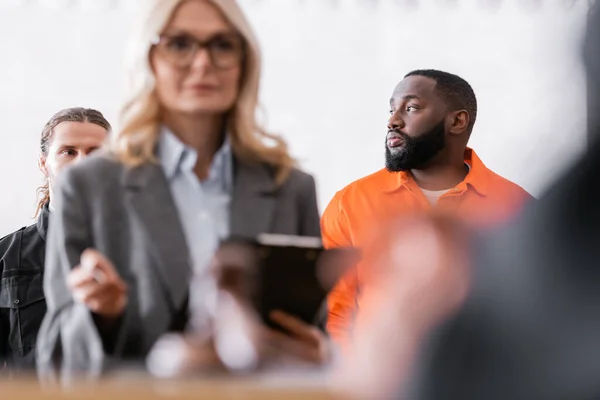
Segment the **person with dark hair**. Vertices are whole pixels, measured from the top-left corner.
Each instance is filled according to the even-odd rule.
[[[102,146],[111,128],[110,124],[98,110],[81,108],[69,108],[56,113],[43,128],[40,141],[39,167],[45,178],[45,184],[37,190],[40,196],[35,215],[37,219],[35,224],[22,228],[0,239],[0,371],[4,364],[11,373],[35,368],[35,345],[38,331],[46,310],[45,298],[42,288],[48,222],[57,175],[61,169],[67,165],[75,163]]]
[[[477,115],[477,102],[473,89],[465,80],[453,74],[436,70],[418,70],[410,72],[395,88],[390,101],[390,112],[385,143],[385,168],[373,174],[352,183],[337,193],[325,211],[321,223],[323,239],[327,247],[366,247],[383,222],[395,217],[436,209],[456,215],[475,226],[488,227],[503,221],[515,214],[531,196],[522,188],[496,174],[486,167],[473,150],[467,146]],[[348,344],[350,328],[355,314],[361,303],[359,295],[368,271],[362,263],[340,281],[329,297],[328,331],[337,342],[344,347]]]

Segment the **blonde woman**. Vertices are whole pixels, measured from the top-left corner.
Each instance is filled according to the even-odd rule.
[[[230,235],[252,237],[264,232],[320,237],[314,178],[294,168],[293,161],[281,139],[265,132],[255,121],[260,74],[260,59],[257,41],[235,0],[153,0],[129,51],[132,97],[123,110],[121,127],[108,153],[89,159],[63,174],[50,233],[44,286],[49,307],[38,340],[38,367],[42,377],[82,375],[97,376],[112,364],[127,359],[142,359],[162,334],[185,329],[187,319],[189,285],[192,273],[199,282],[205,274],[206,285],[200,283],[191,294],[192,299],[209,283],[208,265],[220,240]],[[299,354],[320,354],[326,338],[309,327],[283,317],[279,322],[289,329]]]

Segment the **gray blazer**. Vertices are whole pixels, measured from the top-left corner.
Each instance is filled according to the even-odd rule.
[[[175,312],[183,308],[191,274],[188,249],[175,204],[160,164],[147,164],[134,168],[129,168],[103,155],[95,155],[61,172],[60,190],[56,194],[56,210],[52,212],[47,247],[44,286],[48,309],[38,336],[38,372],[42,379],[69,379],[75,376],[96,377],[113,365],[129,358],[138,360],[146,355],[158,337],[168,331]],[[295,169],[285,183],[279,186],[275,184],[272,169],[264,165],[249,165],[235,162],[234,183],[231,203],[230,234],[252,238],[261,233],[274,233],[313,236],[320,236],[314,177]],[[119,328],[108,336],[99,332],[92,314],[83,304],[75,302],[66,284],[66,277],[70,270],[79,263],[81,253],[88,247],[95,248],[109,258],[129,287],[129,302]]]

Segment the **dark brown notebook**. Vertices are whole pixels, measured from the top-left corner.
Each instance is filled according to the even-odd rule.
[[[279,235],[261,235],[253,240],[233,238],[223,242],[217,254],[220,266],[220,285],[246,297],[251,303],[264,321],[270,326],[275,327],[269,320],[268,315],[275,310],[280,310],[297,317],[309,324],[319,325],[323,316],[322,312],[327,295],[337,281],[347,270],[355,265],[360,256],[358,250],[353,248],[324,249],[319,238]]]

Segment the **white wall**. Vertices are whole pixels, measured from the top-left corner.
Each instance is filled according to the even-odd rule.
[[[580,0],[567,12],[561,0],[547,1],[535,11],[527,10],[524,0],[503,0],[498,8],[481,7],[483,2],[460,0],[457,7],[445,7],[446,1],[421,0],[416,10],[402,6],[407,0],[241,0],[263,43],[265,68],[262,92],[269,127],[285,136],[305,169],[317,176],[321,210],[336,191],[351,181],[381,168],[389,97],[395,84],[407,71],[418,68],[437,68],[460,74],[472,84],[479,99],[479,116],[471,143],[490,168],[539,195],[546,186],[585,146],[585,81],[577,56],[587,2]],[[0,199],[0,235],[32,222],[36,188],[42,181],[36,165],[39,132],[48,118],[63,107],[80,106],[99,108],[113,123],[118,112],[121,89],[121,61],[126,37],[137,6],[134,0],[113,1],[113,7],[103,10],[83,9],[84,0],[66,0],[70,5],[54,8],[49,5],[63,0],[25,0],[23,6],[13,6],[19,0],[0,0],[0,169],[2,188]]]

